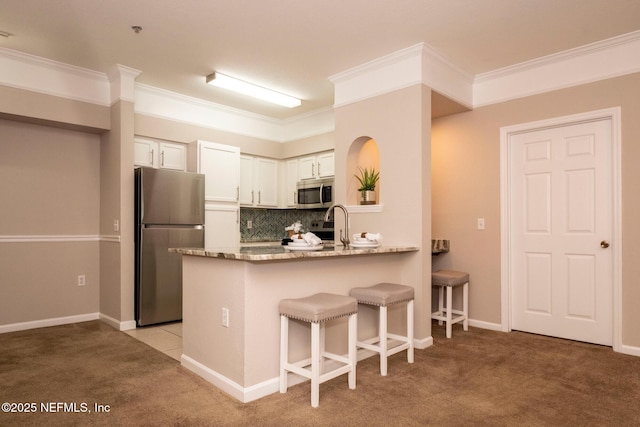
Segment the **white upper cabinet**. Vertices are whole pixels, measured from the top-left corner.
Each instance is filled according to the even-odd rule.
[[[303,157],[298,160],[299,176],[299,180],[320,178],[334,176],[335,164],[335,160],[334,151],[323,153],[312,156]]]
[[[298,159],[290,159],[285,162],[284,192],[283,200],[285,201],[285,207],[297,207],[297,183],[299,179],[298,174]]]
[[[160,155],[158,167],[165,169],[181,170],[182,171],[186,170],[186,150],[184,145],[160,142],[159,147]]]
[[[246,206],[278,207],[278,169],[279,161],[272,159],[242,155],[241,160],[240,203]]]
[[[237,147],[204,141],[197,141],[189,146],[189,169],[205,175],[205,201],[214,202],[221,202],[238,203],[239,199],[240,171],[240,149]]]
[[[184,145],[178,144],[168,143],[136,138],[134,141],[134,165],[141,166],[165,169],[179,170],[182,171],[186,170],[186,150]]]

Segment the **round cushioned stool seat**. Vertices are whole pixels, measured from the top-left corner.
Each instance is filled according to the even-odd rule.
[[[350,315],[357,312],[357,300],[351,297],[347,296],[325,293],[319,293],[305,298],[281,300],[279,306],[280,314],[287,317],[312,323],[324,322],[333,319]]]

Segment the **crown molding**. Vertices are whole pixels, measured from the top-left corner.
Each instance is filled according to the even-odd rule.
[[[474,79],[473,108],[525,97],[629,74],[640,72],[640,30],[630,33],[582,46],[478,75]]]
[[[152,86],[136,83],[135,112],[141,114],[200,126],[232,133],[281,143],[334,131],[333,108],[325,108],[284,120],[276,119],[192,97]]]
[[[418,84],[423,84],[440,93],[468,107],[472,106],[472,94],[473,76],[460,68],[425,43],[419,43],[329,77],[335,87],[335,96],[334,107],[338,107],[395,91]]]
[[[102,73],[5,48],[0,48],[0,67],[3,71],[0,75],[0,84],[19,89],[105,106],[110,106],[110,84],[106,74]]]
[[[112,104],[120,100],[135,102],[135,80],[141,71],[118,64],[116,64],[106,73],[110,83],[110,100]]]
[[[0,84],[7,86],[99,105],[108,106],[120,98],[134,102],[137,113],[205,127],[276,142],[287,142],[335,131],[333,108],[370,98],[418,84],[427,85],[433,90],[467,107],[474,108],[633,73],[640,72],[640,30],[623,35],[474,76],[464,71],[425,43],[419,43],[329,77],[335,87],[335,106],[283,120],[275,119],[134,82],[140,71],[117,64],[107,74],[0,47]]]

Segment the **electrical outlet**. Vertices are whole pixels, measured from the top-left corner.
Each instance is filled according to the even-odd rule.
[[[252,220],[248,220],[247,223],[247,229],[252,229]]]
[[[484,230],[485,228],[485,219],[483,218],[477,218],[477,229],[480,230]]]
[[[222,309],[222,326],[229,328],[229,309],[224,307]]]
[[[77,278],[77,286],[85,286],[85,275],[78,275]]]

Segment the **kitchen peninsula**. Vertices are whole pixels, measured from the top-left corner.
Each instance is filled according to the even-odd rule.
[[[416,246],[385,246],[362,249],[345,249],[340,246],[324,248],[318,251],[292,251],[282,246],[252,247],[200,249],[178,248],[169,250],[183,255],[183,344],[182,365],[243,402],[248,402],[278,391],[279,359],[279,300],[286,298],[300,298],[319,292],[326,292],[347,295],[352,287],[367,286],[386,281],[416,286],[421,284],[407,283],[402,273],[420,248]],[[293,323],[290,328],[290,354],[297,359],[304,358],[309,349],[308,327]],[[327,325],[327,348],[336,352],[346,352],[343,327],[331,327],[345,319],[337,319]],[[375,313],[359,310],[359,331],[367,333],[377,327]],[[390,323],[397,318],[400,325],[403,313],[389,313]]]

